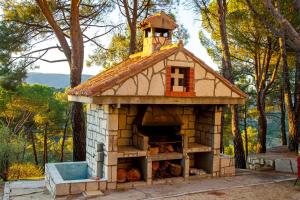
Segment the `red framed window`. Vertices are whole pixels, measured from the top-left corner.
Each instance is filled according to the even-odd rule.
[[[166,96],[195,96],[194,85],[194,69],[189,67],[173,66],[167,66],[166,83]]]

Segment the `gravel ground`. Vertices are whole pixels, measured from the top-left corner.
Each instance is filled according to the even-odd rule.
[[[212,179],[191,180],[184,183],[161,185],[154,185],[150,187],[143,187],[129,190],[113,191],[108,191],[105,196],[98,197],[92,199],[111,200],[140,200],[144,199],[153,200],[163,199],[182,200],[250,200],[300,200],[300,184],[294,187],[294,181],[295,175],[270,172],[256,172],[247,170],[239,172],[237,176],[233,177],[212,178]],[[52,198],[44,187],[44,180],[39,181],[17,181],[9,183],[10,195],[10,199],[15,200],[30,200],[34,199],[41,200],[47,200]],[[84,200],[85,198],[81,195],[75,195],[59,198],[62,200]]]
[[[208,192],[192,194],[181,196],[169,198],[166,199],[179,200],[197,200],[201,199],[210,200],[300,200],[300,185],[294,186],[294,181],[288,181],[286,182],[274,183],[270,184],[266,184],[241,188],[235,188],[224,190],[219,190]]]

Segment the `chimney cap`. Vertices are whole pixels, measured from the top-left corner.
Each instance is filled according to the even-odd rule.
[[[141,22],[139,27],[143,30],[150,27],[155,28],[160,28],[164,29],[173,30],[177,27],[177,25],[174,19],[169,15],[168,15],[163,11],[160,12],[155,14],[151,16],[150,16],[143,21]]]

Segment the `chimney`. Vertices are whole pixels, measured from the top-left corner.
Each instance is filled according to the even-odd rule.
[[[149,17],[140,23],[140,27],[143,32],[143,55],[147,56],[157,51],[159,51],[162,46],[172,44],[172,33],[173,31],[177,26],[174,20],[168,15],[162,11],[163,12],[161,12]]]

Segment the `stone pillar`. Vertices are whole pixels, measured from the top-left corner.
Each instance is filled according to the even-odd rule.
[[[111,104],[108,109],[109,110],[108,119],[108,143],[107,160],[106,164],[107,168],[107,188],[110,189],[116,189],[117,179],[117,174],[118,150],[117,146],[118,134],[118,128],[119,122],[118,124],[119,114],[119,109],[114,107]]]
[[[145,159],[144,163],[145,162],[144,166],[143,166],[145,171],[144,172],[144,179],[146,180],[147,184],[147,185],[151,185],[152,183],[152,159],[150,158],[146,159]]]
[[[190,162],[188,154],[185,154],[182,160],[182,162],[181,166],[183,166],[183,176],[186,180],[189,176],[189,174]]]
[[[214,119],[212,141],[213,162],[213,169],[212,167],[213,176],[219,176],[220,174],[220,150],[221,132],[221,123],[222,107],[218,106],[215,106],[214,111]]]
[[[97,147],[99,143],[103,143],[104,144],[103,149],[104,157],[107,157],[108,134],[107,132],[108,108],[107,106],[100,106],[96,104],[90,104],[88,105],[87,106],[87,122],[86,151],[86,160],[88,164],[88,170],[89,176],[94,177],[103,175],[103,178],[107,177],[106,176],[106,172],[105,165],[103,169],[101,169],[98,165],[99,163],[97,162],[100,158],[97,151]],[[103,171],[98,171],[101,170]]]

